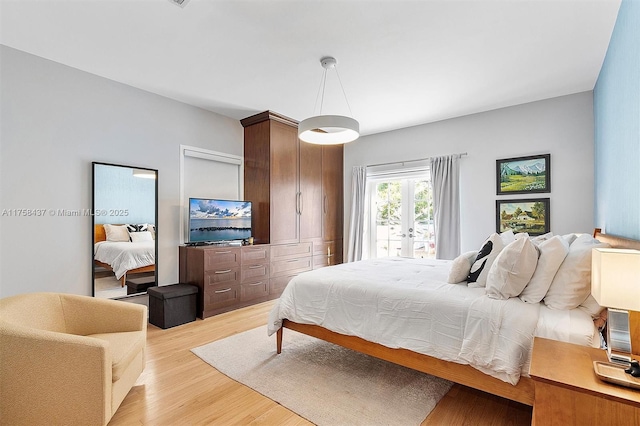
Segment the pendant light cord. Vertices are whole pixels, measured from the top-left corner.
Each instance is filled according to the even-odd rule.
[[[324,96],[326,83],[327,69],[323,69],[323,76],[321,80],[320,84],[315,103],[314,104],[314,110],[313,108],[314,114],[317,109],[318,103],[319,98],[320,100],[320,104],[319,115],[321,115],[323,106]]]
[[[335,68],[334,68],[343,93],[344,98],[349,110],[351,117],[353,117],[353,114],[349,103],[347,98],[346,93],[342,84],[337,67]]]

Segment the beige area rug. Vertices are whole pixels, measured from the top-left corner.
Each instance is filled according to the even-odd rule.
[[[304,335],[288,329],[284,330],[283,350],[279,356],[275,352],[275,336],[267,337],[266,325],[191,350],[209,364],[231,378],[257,391],[317,425],[419,425],[451,387],[451,382],[399,366]]]

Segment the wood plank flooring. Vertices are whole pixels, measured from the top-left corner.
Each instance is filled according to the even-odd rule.
[[[275,302],[271,301],[165,330],[149,324],[148,329],[146,368],[108,425],[259,425],[311,425],[308,421],[249,388],[226,377],[191,353],[190,349],[266,324],[268,313]],[[462,386],[456,384],[424,421],[421,425],[530,425],[532,408]]]

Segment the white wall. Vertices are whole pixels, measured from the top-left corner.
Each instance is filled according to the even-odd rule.
[[[170,284],[178,281],[179,207],[179,145],[183,144],[241,156],[243,152],[243,129],[238,121],[118,83],[0,45],[1,98],[0,163],[0,212],[4,209],[89,209],[91,205],[91,161],[97,161],[159,169],[159,251],[158,264],[160,284]],[[91,295],[91,217],[54,217],[47,215],[39,217],[0,216],[0,297],[35,291],[54,291]]]
[[[467,152],[468,156],[461,158],[461,251],[477,249],[485,238],[495,231],[495,199],[525,198],[519,195],[496,197],[496,159],[551,153],[551,194],[535,194],[531,197],[550,197],[551,229],[554,233],[591,232],[594,225],[594,148],[592,91],[496,110],[365,137],[345,146],[345,235],[349,232],[352,166],[367,165]]]

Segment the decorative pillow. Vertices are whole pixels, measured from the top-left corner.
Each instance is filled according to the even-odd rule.
[[[548,232],[548,233],[536,236],[531,237],[532,242],[533,242],[536,244],[540,244],[545,241],[552,238],[554,236],[553,232]]]
[[[130,233],[135,232],[139,232],[148,231],[148,224],[144,223],[145,224],[128,224],[126,225],[127,229]]]
[[[562,236],[568,244],[569,245],[570,245],[576,240],[577,236],[575,233],[570,233],[572,234],[566,234]]]
[[[510,230],[505,231],[500,234],[502,241],[505,247],[516,239],[515,235],[513,231],[514,230],[508,229]]]
[[[151,232],[147,231],[144,231],[140,232],[130,232],[129,234],[131,238],[131,242],[138,242],[153,241],[153,238]]]
[[[521,238],[509,244],[499,253],[489,271],[486,284],[486,293],[490,298],[497,299],[507,299],[518,296],[529,282],[536,269],[538,258],[538,251],[533,242],[526,238]]]
[[[537,266],[530,281],[519,296],[521,300],[527,303],[539,303],[545,296],[550,287],[554,277],[560,266],[569,252],[569,245],[563,237],[559,236],[555,236],[541,243],[538,247],[540,253]]]
[[[515,234],[515,240],[522,238],[529,238],[529,234],[526,232],[522,232]]]
[[[469,275],[470,269],[479,251],[469,251],[457,257],[452,263],[447,282],[452,284],[461,282],[465,281],[468,275]]]
[[[484,287],[486,284],[488,274],[492,264],[499,253],[504,247],[501,236],[495,232],[484,242],[482,248],[480,249],[467,277],[466,281],[469,283],[468,287]]]
[[[574,309],[584,302],[590,294],[591,278],[591,260],[593,248],[605,248],[610,247],[609,244],[601,243],[586,233],[576,238],[574,242],[570,245],[569,253],[559,268],[544,299],[544,303],[552,309]]]
[[[148,224],[148,231],[151,232],[152,236],[152,237],[155,241],[156,236],[156,232],[155,225],[151,224]]]
[[[130,241],[129,234],[125,225],[118,225],[104,224],[103,226],[105,230],[106,238],[107,241],[116,242],[126,242]]]

